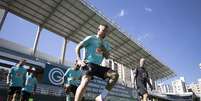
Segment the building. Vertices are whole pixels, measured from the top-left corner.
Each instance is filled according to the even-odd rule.
[[[156,89],[157,89],[158,92],[163,93],[173,93],[173,87],[171,85],[167,84],[159,83],[161,84],[158,84]]]
[[[173,81],[172,80],[173,93],[178,94],[185,93],[186,91],[186,86],[185,82],[184,77],[179,77],[181,78]]]
[[[191,84],[187,86],[188,91],[191,92],[191,91],[195,93],[196,94],[201,95],[201,79],[198,79],[197,82],[193,83],[191,83]]]

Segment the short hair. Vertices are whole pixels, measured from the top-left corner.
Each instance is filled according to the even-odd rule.
[[[21,61],[20,59],[18,63],[26,62],[26,60],[25,59],[21,59]]]
[[[109,26],[105,24],[99,24],[106,27],[105,28],[109,29]]]

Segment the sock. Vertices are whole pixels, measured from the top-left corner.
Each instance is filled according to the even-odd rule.
[[[105,99],[109,92],[107,89],[104,89],[100,95],[98,95],[102,97],[101,98]]]
[[[66,95],[66,101],[71,101],[71,98],[70,93]]]

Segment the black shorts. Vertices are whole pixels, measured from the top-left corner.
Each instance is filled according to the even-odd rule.
[[[31,95],[31,93],[24,91],[22,91],[21,96],[22,97],[24,101],[28,101]]]
[[[110,68],[105,67],[95,64],[91,63],[87,63],[86,66],[82,67],[83,69],[84,72],[85,70],[85,75],[88,75],[92,77],[93,79],[93,76],[96,76],[100,78],[104,79],[108,78],[104,75],[110,70],[113,70]]]
[[[68,92],[72,92],[74,95],[75,96],[77,88],[78,88],[78,86],[72,85],[69,86],[70,88],[69,87],[70,91],[65,93],[68,94],[70,93]],[[85,101],[84,98],[84,96],[81,101]]]
[[[143,96],[145,93],[149,93],[147,91],[146,82],[139,80],[137,82],[137,91],[139,96]]]
[[[76,91],[78,87],[74,85],[71,85],[69,86],[70,88],[69,87],[70,91],[71,92],[75,95]],[[66,93],[68,93],[67,91]]]
[[[13,95],[15,93],[19,94],[20,96],[21,90],[23,88],[19,87],[11,87],[13,86],[9,87],[8,91],[8,95]]]
[[[146,89],[144,88],[138,88],[137,91],[139,96],[142,96],[146,93],[148,93]]]

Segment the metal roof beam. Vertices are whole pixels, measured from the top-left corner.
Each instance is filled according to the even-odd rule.
[[[83,22],[85,23],[83,23],[77,27],[74,31],[70,32],[70,34],[66,37],[72,37],[70,36],[76,33],[83,27],[84,27],[85,24],[89,22],[87,21],[90,21],[96,14],[95,12],[93,15],[89,17],[86,21]]]
[[[60,0],[56,5],[53,9],[52,7],[52,13],[51,11],[47,17],[46,17],[44,21],[41,25],[41,26],[45,25],[46,22],[48,22],[49,18],[54,14],[59,6],[62,2],[64,0]]]
[[[117,48],[117,51],[119,49],[125,45],[129,42],[131,41],[129,40],[127,40],[122,43],[113,47],[113,49],[115,49]],[[116,50],[115,50],[115,51],[116,51]]]
[[[118,60],[124,58],[125,58],[130,55],[133,54],[134,54],[142,50],[142,48],[140,48],[135,51],[134,52],[132,51],[129,53],[125,53],[127,54],[123,55],[116,59],[114,60]]]

